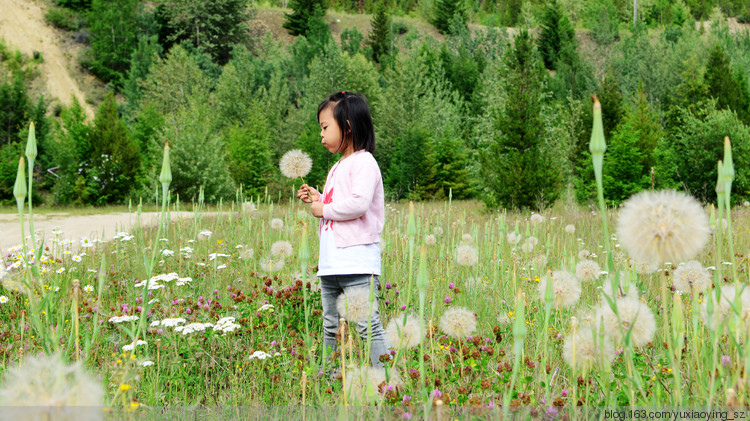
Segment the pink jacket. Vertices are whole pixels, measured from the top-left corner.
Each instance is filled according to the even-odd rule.
[[[350,246],[377,243],[381,241],[381,234],[384,224],[384,192],[382,178],[379,167],[372,154],[364,150],[359,150],[340,162],[329,173],[324,190],[321,194],[319,200],[325,203],[323,210],[323,218],[320,223],[319,234],[327,220],[333,221],[334,238],[336,246],[341,248]],[[330,185],[332,177],[334,185]],[[328,187],[333,187],[329,192]]]

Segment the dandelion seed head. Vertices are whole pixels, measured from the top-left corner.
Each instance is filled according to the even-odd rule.
[[[507,234],[507,240],[509,244],[513,245],[517,245],[521,240],[521,235],[514,232],[511,232]]]
[[[475,248],[469,245],[462,245],[457,248],[456,253],[456,261],[459,265],[464,266],[472,266],[477,263],[478,259],[477,252]]]
[[[472,244],[473,240],[472,234],[466,233],[462,235],[462,244],[467,245],[468,245]]]
[[[546,267],[547,263],[547,256],[544,254],[536,254],[531,260],[531,262],[534,266],[537,271],[540,271]]]
[[[239,254],[239,258],[242,259],[252,259],[254,256],[254,250],[248,247],[244,247],[240,250]]]
[[[592,260],[585,259],[579,262],[576,266],[576,277],[582,282],[591,281],[597,279],[601,274],[601,269],[598,263]]]
[[[576,230],[575,226],[573,224],[569,224],[564,227],[564,231],[569,234],[574,234]]]
[[[260,266],[263,271],[267,273],[273,273],[282,270],[284,266],[284,262],[283,258],[278,258],[270,257],[272,258],[267,258],[260,261]]]
[[[380,392],[379,387],[386,384],[386,377],[384,368],[376,368],[369,366],[357,366],[355,367],[347,367],[346,375],[347,397],[351,398],[355,403],[361,404],[365,404],[377,401],[380,397]],[[395,371],[390,372],[390,379],[389,385],[397,386],[403,384]]]
[[[287,151],[280,160],[279,167],[281,172],[285,177],[292,178],[306,177],[311,169],[313,164],[312,159],[305,153],[298,149]]]
[[[284,226],[284,222],[283,220],[278,218],[275,218],[271,220],[270,225],[272,229],[278,230],[283,228]]]
[[[581,328],[573,335],[568,336],[565,341],[563,347],[563,356],[568,365],[574,368],[583,369],[589,369],[600,364],[609,364],[614,358],[614,347],[611,341],[605,337],[603,342],[599,344],[599,337],[591,328]]]
[[[647,191],[636,194],[625,202],[619,215],[617,227],[617,236],[624,249],[638,261],[658,265],[666,261],[686,261],[696,256],[703,248],[708,240],[710,230],[709,221],[703,208],[693,197],[671,190]]]
[[[24,358],[21,365],[8,369],[4,376],[3,386],[0,390],[0,404],[4,406],[3,416],[17,415],[19,419],[91,420],[102,419],[101,407],[104,399],[104,390],[100,382],[95,377],[88,373],[80,362],[69,365],[65,364],[58,355],[42,355]]]
[[[530,219],[531,223],[535,225],[543,223],[546,219],[543,215],[536,213],[535,213],[531,215]]]
[[[439,328],[448,335],[457,339],[464,339],[473,333],[476,329],[477,325],[477,321],[474,313],[462,307],[451,307],[441,316],[439,323]]]
[[[405,324],[403,314],[398,314],[391,319],[385,330],[387,342],[394,348],[404,348],[409,349],[419,345],[424,329],[421,321],[411,314],[407,315]]]
[[[677,290],[684,293],[699,293],[705,291],[709,286],[711,282],[711,275],[709,271],[702,266],[700,262],[693,260],[681,265],[673,272],[672,280]]]
[[[738,292],[735,285],[726,285],[721,287],[721,296],[717,305],[715,290],[710,290],[710,298],[705,292],[701,310],[702,318],[705,324],[715,331],[723,324],[723,330],[728,329],[732,321],[738,324],[744,324],[746,327],[750,325],[750,287],[743,285],[744,288],[738,298]],[[709,318],[707,306],[709,299],[714,301],[713,309],[713,313]],[[740,312],[735,311],[734,305],[736,300],[740,300],[736,303]]]
[[[579,260],[583,260],[588,259],[591,257],[591,253],[590,251],[586,249],[583,249],[579,251],[578,256]]]
[[[621,343],[625,334],[632,328],[631,338],[633,346],[641,347],[652,341],[656,328],[656,322],[652,311],[647,305],[636,298],[632,297],[625,297],[616,299],[616,303],[619,315],[619,321],[617,316],[609,305],[603,305],[599,307],[597,315],[597,320],[602,319],[605,335],[611,338],[616,342]]]
[[[272,244],[271,250],[271,254],[276,257],[283,257],[281,258],[290,257],[293,253],[293,249],[292,245],[288,241],[280,240]]]
[[[436,239],[435,235],[431,234],[427,235],[426,235],[424,239],[426,245],[431,246],[435,244],[436,243]]]
[[[546,286],[548,282],[552,282],[552,290],[555,308],[564,308],[569,307],[576,303],[580,298],[581,294],[581,286],[577,279],[569,272],[561,270],[554,272],[550,275],[544,277],[538,285],[537,290],[542,301],[545,301]]]
[[[347,321],[355,323],[366,322],[370,319],[377,309],[377,301],[374,301],[371,308],[369,300],[369,288],[349,288],[337,298],[336,306],[339,314],[343,316]]]

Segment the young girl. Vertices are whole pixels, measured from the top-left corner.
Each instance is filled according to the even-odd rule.
[[[384,193],[382,179],[378,164],[372,154],[375,148],[374,130],[368,103],[362,95],[346,92],[336,92],[319,105],[317,115],[321,130],[322,145],[331,153],[341,153],[343,157],[330,169],[322,194],[304,183],[296,194],[303,202],[310,203],[312,214],[321,219],[319,226],[320,247],[318,276],[321,280],[321,291],[323,310],[324,346],[335,350],[337,345],[335,337],[338,328],[340,315],[336,305],[337,299],[342,293],[364,288],[369,291],[371,276],[374,280],[376,295],[381,269],[380,237],[384,223]],[[382,367],[379,356],[388,352],[388,346],[376,306],[370,321],[372,332],[371,362],[373,366]],[[358,323],[359,336],[367,339],[368,321]]]

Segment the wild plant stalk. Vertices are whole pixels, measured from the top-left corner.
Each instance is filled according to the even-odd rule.
[[[425,308],[424,308],[429,277],[427,269],[426,246],[422,245],[420,253],[420,260],[417,278],[417,285],[419,296],[419,304],[418,309],[419,313],[420,329],[424,330]],[[419,364],[419,372],[422,379],[426,379],[426,374],[424,362],[425,349],[424,344],[426,331],[419,332],[420,338],[420,351],[418,360]],[[421,383],[422,399],[424,403],[424,411],[427,412],[428,392],[423,380]]]
[[[517,379],[520,368],[520,363],[524,347],[524,341],[527,334],[527,330],[525,316],[525,297],[519,290],[516,295],[515,312],[515,318],[513,332],[514,343],[513,347],[514,357],[514,361],[509,390],[504,396],[503,401],[503,413],[504,417],[508,416],[510,408],[510,404],[511,398],[514,392]]]
[[[38,153],[37,148],[37,143],[35,133],[35,127],[33,122],[30,122],[29,131],[25,153],[28,160],[28,169],[29,173],[28,189],[29,219],[30,236],[31,244],[31,249],[35,251],[37,250],[36,246],[34,225],[33,222],[32,194],[33,182],[33,172],[35,157],[36,159]],[[38,263],[38,259],[34,261]]]
[[[731,202],[731,196],[732,184],[735,177],[735,171],[732,158],[731,143],[729,137],[725,137],[724,142],[724,151],[723,172],[718,175],[723,179],[725,200],[724,198],[724,204],[726,208],[727,232],[728,232],[727,239],[729,250],[730,260],[732,269],[733,279],[739,293],[739,278],[737,272],[732,231]]]

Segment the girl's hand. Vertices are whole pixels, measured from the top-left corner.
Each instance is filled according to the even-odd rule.
[[[299,199],[306,203],[311,203],[319,201],[320,193],[316,189],[311,187],[306,184],[303,184],[296,194]]]
[[[323,209],[324,205],[322,202],[314,201],[311,206],[311,211],[314,217],[322,218],[323,216]]]

